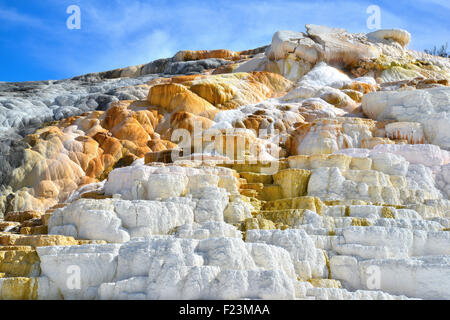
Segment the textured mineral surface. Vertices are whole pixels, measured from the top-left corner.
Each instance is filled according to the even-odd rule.
[[[238,52],[227,50],[179,51],[174,57],[145,64],[62,80],[18,83],[0,82],[0,299],[446,299],[450,297],[450,60],[407,49],[411,36],[406,30],[380,30],[367,34],[353,34],[325,26],[307,25],[304,32],[276,31],[269,46]]]

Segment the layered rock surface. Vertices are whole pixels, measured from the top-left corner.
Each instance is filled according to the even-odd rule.
[[[381,30],[367,34],[351,34],[343,30],[307,24],[305,32],[277,31],[270,46],[241,52],[223,50],[178,52],[173,58],[159,60],[152,63],[58,81],[0,84],[1,161],[0,228],[0,299],[450,299],[450,190],[449,96],[450,61],[406,49],[411,36],[406,30]]]

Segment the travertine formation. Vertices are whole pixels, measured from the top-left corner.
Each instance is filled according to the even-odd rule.
[[[352,34],[323,26],[306,25],[306,32],[276,31],[270,46],[239,52],[224,50],[178,52],[173,58],[159,60],[152,63],[58,81],[0,84],[1,185],[0,196],[0,299],[418,299],[450,299],[450,60],[406,49],[412,35],[404,30],[380,30],[367,34]]]

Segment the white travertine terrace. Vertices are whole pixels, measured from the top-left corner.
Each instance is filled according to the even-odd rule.
[[[450,299],[450,61],[407,49],[411,36],[406,30],[380,30],[367,34],[353,34],[341,29],[306,24],[306,32],[280,31],[274,33],[270,47],[238,52],[226,50],[182,51],[170,59],[59,82],[38,83],[25,90],[18,84],[1,84],[0,119],[8,142],[2,143],[0,205],[0,299],[439,299]],[[68,287],[68,273],[75,266],[80,275],[78,290]],[[181,129],[190,139],[187,149],[171,135]],[[56,118],[62,122],[46,124],[36,131],[30,122],[36,112],[36,125]],[[21,129],[27,131],[23,139],[16,136]],[[182,151],[176,160],[171,156]],[[36,93],[19,93],[33,89]]]

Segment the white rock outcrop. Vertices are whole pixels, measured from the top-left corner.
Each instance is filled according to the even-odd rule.
[[[103,240],[114,243],[121,243],[126,242],[133,238],[167,234],[176,227],[194,222],[194,212],[195,204],[187,198],[181,198],[173,201],[154,201],[138,200],[132,201],[116,199],[95,200],[83,199],[76,201],[63,209],[56,210],[49,222],[49,233],[71,236],[82,239]]]
[[[215,238],[203,240],[181,239],[168,236],[143,240],[134,240],[121,245],[88,245],[76,247],[67,247],[39,248],[38,252],[42,262],[43,277],[49,278],[49,295],[56,287],[65,299],[236,299],[249,298],[272,299],[295,299],[295,276],[289,254],[282,248],[261,244],[244,243],[241,239],[231,238]],[[67,285],[67,272],[75,257],[81,277],[79,290],[71,290]],[[46,298],[45,291],[39,297]]]
[[[450,134],[448,128],[450,121],[450,87],[438,87],[427,89],[395,91],[385,91],[369,93],[363,96],[362,104],[362,108],[365,114],[371,118],[377,120],[392,120],[404,122],[417,122],[422,124],[425,137],[427,141],[449,151],[450,147]]]

